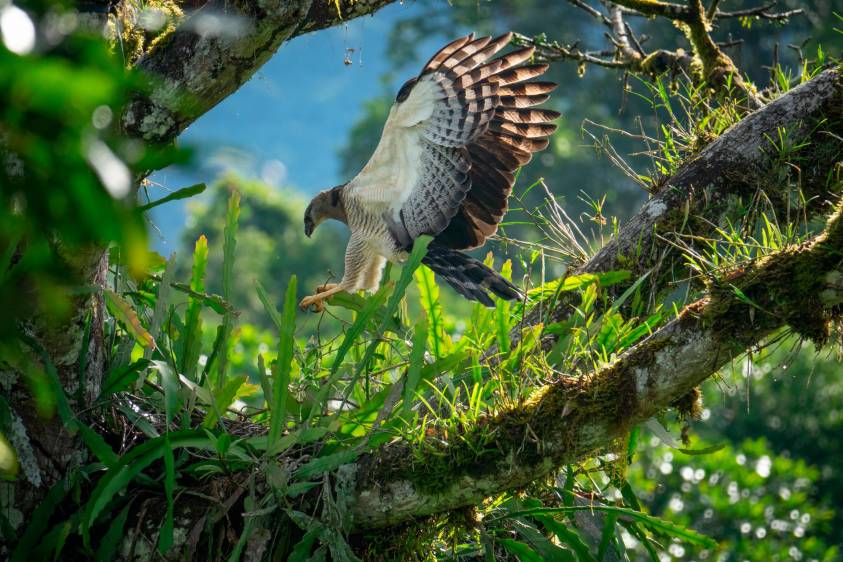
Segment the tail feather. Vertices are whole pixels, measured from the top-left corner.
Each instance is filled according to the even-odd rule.
[[[489,307],[495,306],[488,293],[491,292],[501,298],[507,300],[521,298],[522,294],[514,285],[499,274],[478,260],[464,253],[444,247],[431,245],[422,262],[451,285],[455,290],[467,299],[477,301]]]

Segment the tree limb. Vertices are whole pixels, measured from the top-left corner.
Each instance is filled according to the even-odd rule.
[[[843,245],[843,221],[837,213],[823,236],[801,248],[788,250],[731,274],[724,282],[726,289],[714,289],[708,297],[688,307],[674,320],[623,355],[617,362],[582,380],[564,378],[538,392],[527,404],[474,427],[464,435],[451,436],[452,447],[422,454],[401,443],[389,445],[356,463],[355,525],[360,529],[394,525],[415,517],[475,504],[492,495],[535,481],[561,465],[582,460],[625,434],[629,427],[665,409],[729,361],[789,322],[800,332],[820,338],[830,307],[843,302],[843,273],[840,249]],[[843,153],[843,143],[814,126],[839,110],[843,92],[838,71],[830,70],[788,93],[733,126],[677,172],[608,245],[573,274],[617,269],[620,261],[632,265],[636,277],[660,260],[656,233],[677,231],[690,215],[717,209],[731,196],[755,192],[772,168],[769,139],[780,128],[787,128],[795,139],[806,137],[817,143],[829,143]],[[532,313],[525,325],[561,320],[569,314],[569,303],[560,303],[551,314]],[[821,161],[805,162],[805,170],[815,166],[817,175],[828,174],[835,161],[820,149]],[[737,296],[736,286],[763,310],[763,314]],[[832,125],[839,136],[840,120]]]
[[[713,236],[716,220],[697,220],[701,215],[719,216],[736,197],[751,197],[760,187],[773,192],[776,187],[765,179],[775,170],[775,160],[770,156],[776,149],[772,142],[781,130],[795,145],[804,142],[810,149],[794,156],[800,158],[801,186],[808,200],[814,201],[811,211],[816,214],[829,212],[823,205],[830,197],[829,189],[840,190],[840,185],[828,185],[828,177],[834,162],[843,157],[843,117],[840,110],[843,105],[843,80],[838,70],[828,70],[743,119],[716,139],[663,183],[641,210],[622,227],[617,237],[611,240],[586,263],[572,271],[571,275],[606,272],[618,269],[631,269],[634,279],[655,268],[650,277],[654,294],[665,290],[673,280],[685,274],[677,272],[670,260],[671,251],[657,241],[658,233],[669,235],[691,229],[698,236]],[[572,303],[563,299],[549,310],[540,306],[535,307],[512,335],[515,342],[519,339],[523,326],[559,322],[569,317]]]
[[[415,517],[477,504],[485,498],[541,479],[563,465],[581,461],[625,435],[629,428],[668,408],[709,376],[787,323],[816,337],[827,337],[828,321],[841,311],[833,308],[843,303],[843,212],[838,210],[821,236],[799,247],[784,250],[727,275],[705,298],[684,308],[671,322],[623,354],[617,361],[582,379],[564,377],[542,389],[526,403],[458,435],[448,435],[450,443],[424,453],[402,443],[387,446],[356,464],[357,486],[353,505],[354,523],[357,529],[391,526]]]
[[[152,81],[149,94],[137,94],[124,111],[122,124],[126,134],[151,143],[168,143],[194,121],[244,84],[275,52],[282,43],[296,36],[326,28],[375,11],[395,0],[343,0],[337,3],[324,0],[265,0],[260,2],[212,0],[183,20],[170,36],[164,38],[138,61],[136,68],[147,73]]]

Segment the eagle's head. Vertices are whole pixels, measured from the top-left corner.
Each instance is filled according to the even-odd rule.
[[[306,236],[310,237],[317,226],[327,219],[331,218],[346,223],[346,216],[341,194],[342,188],[346,185],[343,184],[327,190],[322,191],[313,198],[307,207],[304,214],[304,231]]]

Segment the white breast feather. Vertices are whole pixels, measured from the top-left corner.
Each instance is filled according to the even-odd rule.
[[[388,210],[392,212],[394,220],[398,220],[401,207],[410,195],[418,179],[421,160],[421,131],[417,125],[407,126],[403,123],[411,123],[426,112],[428,117],[432,111],[433,103],[426,110],[420,97],[405,107],[413,98],[416,88],[403,103],[395,103],[391,109],[378,145],[369,161],[360,173],[347,186],[347,192],[354,197],[373,213],[382,213]]]

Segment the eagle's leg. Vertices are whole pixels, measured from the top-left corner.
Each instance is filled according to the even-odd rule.
[[[356,232],[352,232],[345,254],[345,269],[343,277],[340,283],[335,285],[324,285],[317,289],[317,294],[305,297],[298,305],[304,311],[313,305],[317,313],[325,308],[323,302],[334,294],[346,290],[351,292],[360,289],[367,268],[372,260],[376,255],[371,252],[366,239]]]
[[[301,310],[306,311],[313,305],[315,313],[324,310],[324,305],[323,301],[333,295],[344,290],[343,284],[331,284],[330,288],[323,286],[317,288],[317,293],[311,296],[307,296],[300,301],[299,306]],[[319,290],[325,288],[325,290]]]

